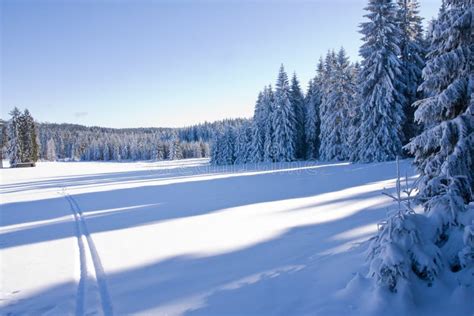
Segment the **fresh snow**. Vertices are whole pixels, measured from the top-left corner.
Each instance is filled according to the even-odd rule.
[[[40,162],[36,168],[1,169],[1,275],[0,314],[105,314],[202,315],[340,315],[381,314],[388,315],[428,313],[441,315],[459,308],[457,315],[472,315],[474,308],[469,303],[473,289],[460,290],[443,300],[435,299],[439,294],[449,293],[445,283],[419,289],[418,306],[405,306],[403,293],[392,294],[373,287],[371,278],[366,278],[368,267],[364,265],[368,239],[377,231],[377,222],[384,219],[392,203],[381,191],[393,192],[395,184],[395,162],[366,164],[302,162],[224,166],[211,166],[205,158],[176,161],[119,163],[89,162]],[[401,168],[412,180],[415,176],[411,161],[401,161]]]

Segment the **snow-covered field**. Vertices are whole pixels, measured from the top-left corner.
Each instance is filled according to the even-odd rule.
[[[105,163],[93,162],[69,162],[41,163],[35,168],[1,170],[1,280],[0,314],[82,314],[225,315],[344,315],[408,311],[413,307],[389,308],[400,298],[359,291],[369,288],[364,261],[365,242],[376,230],[378,221],[383,219],[392,202],[380,192],[394,189],[395,163],[365,164],[303,162],[219,167],[211,167],[205,159],[168,162]],[[419,311],[443,313],[453,301],[428,305],[430,292],[439,293],[442,289],[427,289],[426,301],[419,301]],[[413,176],[415,172],[408,161],[402,161],[401,168]]]

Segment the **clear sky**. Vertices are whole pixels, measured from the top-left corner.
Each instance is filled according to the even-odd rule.
[[[344,46],[353,61],[357,59],[360,44],[359,23],[363,21],[365,0],[272,1],[268,0],[160,1],[87,1],[1,0],[1,83],[1,118],[7,118],[12,107],[29,108],[35,118],[39,121],[75,123],[111,127],[173,127],[226,118],[251,116],[258,91],[265,85],[274,82],[280,64],[284,63],[286,69],[290,74],[295,71],[304,87],[314,74],[318,58],[329,49]],[[421,15],[427,19],[435,16],[442,0],[421,0]]]

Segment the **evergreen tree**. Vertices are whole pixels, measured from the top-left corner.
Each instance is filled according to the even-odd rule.
[[[39,149],[37,132],[37,128],[34,119],[31,115],[28,109],[25,109],[24,114],[23,113],[26,134],[25,141],[24,139],[25,144],[25,148],[29,149],[24,151],[28,153],[25,157],[25,161],[32,162],[36,162],[39,157]]]
[[[276,114],[274,100],[274,94],[271,85],[265,89],[263,93],[262,104],[265,110],[266,116],[263,126],[264,126],[264,149],[263,162],[274,162],[275,152],[274,130],[273,123],[274,117]]]
[[[164,160],[165,156],[165,151],[163,141],[162,143],[161,141],[157,143],[157,145],[155,159],[159,161]]]
[[[294,73],[291,81],[290,96],[290,101],[294,115],[294,132],[295,138],[294,142],[295,146],[295,157],[301,159],[305,157],[306,148],[305,135],[305,117],[306,115],[304,97],[300,87],[300,84],[297,78],[296,73]]]
[[[347,131],[348,133],[347,139],[348,143],[348,148],[350,152],[349,157],[350,160],[357,160],[358,154],[359,156],[357,145],[360,134],[361,115],[360,106],[361,108],[360,88],[358,84],[360,81],[360,65],[357,61],[351,68],[350,76],[350,80],[354,89],[353,102],[349,109],[349,127]]]
[[[321,145],[319,149],[319,157],[323,160],[344,160],[346,151],[344,140],[345,98],[345,93],[343,85],[343,78],[345,69],[348,65],[347,58],[343,51],[341,56],[335,54],[332,50],[326,57],[326,73],[325,94],[321,106]]]
[[[21,113],[17,120],[18,124],[18,130],[19,144],[21,148],[21,154],[20,161],[23,162],[29,162],[29,161],[31,154],[32,149],[31,146],[29,128],[26,117],[25,113]]]
[[[323,111],[321,118],[321,137],[320,158],[323,160],[346,160],[349,156],[349,147],[348,140],[349,136],[350,118],[349,114],[350,109],[354,102],[355,88],[351,79],[351,73],[352,69],[350,65],[344,49],[342,47],[336,56],[331,52],[328,58],[327,69],[328,76],[327,89],[327,93],[322,106]]]
[[[7,144],[7,138],[8,140],[7,131],[7,126],[6,122],[0,119],[0,168],[3,168],[3,160],[5,155],[4,154]]]
[[[472,33],[473,17],[472,1],[445,0],[446,7],[441,10],[440,15],[434,27],[431,47],[423,73],[423,82],[420,87],[426,97],[416,102],[415,119],[424,125],[424,131],[406,146],[415,157],[415,162],[421,175],[418,187],[419,191],[418,198],[423,204],[427,215],[432,219],[436,227],[436,244],[444,250],[444,245],[449,244],[448,262],[453,266],[459,266],[455,250],[460,251],[461,245],[455,242],[466,226],[472,224],[466,221],[468,209],[467,205],[472,201],[474,188],[474,55],[473,51],[474,41]]]
[[[183,159],[183,155],[181,145],[178,139],[176,134],[173,134],[171,140],[169,141],[169,145],[168,160],[176,160]]]
[[[236,137],[235,128],[233,127],[226,127],[224,131],[222,143],[222,158],[223,164],[228,165],[234,164],[236,157]]]
[[[56,149],[55,142],[53,138],[50,138],[47,143],[46,146],[46,159],[50,161],[55,161],[57,157],[56,154]]]
[[[218,165],[222,164],[221,159],[222,144],[221,143],[222,138],[221,135],[222,132],[218,129],[215,133],[213,139],[211,143],[211,152],[210,163],[214,165]]]
[[[319,80],[319,76],[315,79],[310,81],[308,85],[308,89],[305,100],[306,112],[305,134],[306,142],[306,159],[311,160],[318,159],[319,155],[319,147],[320,141],[319,137],[320,131],[320,126],[319,109],[321,101],[320,89]]]
[[[397,88],[403,85],[399,78],[402,74],[400,61],[398,57],[400,53],[399,42],[400,34],[397,26],[396,7],[392,0],[370,0],[365,10],[369,13],[365,15],[370,21],[361,24],[361,31],[364,43],[360,49],[360,53],[363,58],[361,76],[361,113],[360,136],[357,144],[359,156],[354,158],[360,161],[368,162],[393,160],[401,152],[402,140],[402,125],[404,121],[404,115],[401,101],[403,97]]]
[[[274,99],[273,133],[274,149],[274,160],[278,162],[287,161],[291,161],[295,159],[295,137],[296,131],[294,127],[295,125],[295,116],[290,101],[290,89],[287,75],[284,69],[283,65],[281,65],[277,81]]]
[[[405,116],[405,121],[403,129],[404,140],[407,142],[418,133],[418,128],[414,121],[414,114],[415,108],[411,105],[421,97],[417,90],[422,80],[421,75],[424,64],[424,57],[426,53],[425,42],[423,38],[422,18],[419,15],[419,4],[417,0],[398,0],[398,5],[397,18],[400,31],[400,45],[401,56],[400,54],[403,84],[400,88],[400,92],[404,98],[402,99]]]
[[[252,137],[250,149],[251,153],[251,162],[259,162],[263,161],[264,155],[265,131],[265,122],[268,118],[266,113],[267,109],[263,103],[263,94],[261,91],[258,96],[257,101],[255,107],[253,119],[252,124]]]
[[[20,121],[21,113],[19,109],[16,107],[10,112],[11,118],[9,122],[8,133],[9,142],[8,140],[8,153],[11,167],[15,167],[19,163],[20,163],[23,155],[20,137]]]
[[[235,143],[235,164],[243,164],[251,161],[251,149],[250,149],[252,137],[252,131],[250,122],[245,122],[238,128]]]

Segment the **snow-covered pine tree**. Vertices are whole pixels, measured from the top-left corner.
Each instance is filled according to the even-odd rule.
[[[360,81],[360,64],[357,62],[351,66],[350,77],[354,93],[353,97],[353,101],[349,109],[349,126],[347,130],[347,141],[349,152],[348,156],[349,160],[357,160],[353,157],[358,157],[357,147],[357,143],[360,136],[360,125],[361,117],[360,108],[361,104],[360,97],[360,88],[358,84]]]
[[[11,167],[15,167],[19,163],[20,163],[23,155],[22,153],[22,149],[20,135],[20,128],[19,128],[21,113],[19,109],[16,106],[10,113],[11,117],[8,128],[8,136],[9,140],[8,141],[7,150]]]
[[[400,61],[398,57],[400,55],[399,40],[400,36],[396,16],[396,7],[392,0],[370,0],[365,10],[369,12],[365,16],[370,20],[361,24],[361,31],[364,43],[360,49],[360,54],[363,58],[361,76],[361,113],[360,136],[357,144],[359,156],[355,159],[366,162],[393,160],[401,152],[402,142],[402,125],[404,121],[404,115],[401,101],[403,97],[396,88],[404,84],[399,80],[402,74]]]
[[[26,114],[24,111],[23,113],[21,113],[17,120],[18,124],[19,138],[19,144],[21,148],[21,162],[29,162],[31,154],[32,149],[31,147],[32,143],[30,141],[30,133],[28,124]]]
[[[162,141],[160,141],[157,143],[155,159],[159,161],[160,161],[164,160],[165,156],[165,152],[164,145]]]
[[[397,172],[396,195],[385,193],[397,203],[398,207],[389,213],[388,219],[380,223],[377,235],[371,239],[368,251],[368,259],[370,263],[369,275],[374,278],[379,286],[386,287],[391,291],[395,292],[408,285],[415,279],[419,278],[431,284],[440,273],[443,266],[442,256],[440,250],[432,241],[429,219],[421,214],[417,214],[411,206],[414,187],[410,187],[406,178],[406,188],[402,192],[399,165],[397,158]]]
[[[326,85],[326,95],[323,100],[321,122],[321,136],[320,159],[325,160],[346,160],[349,156],[349,144],[348,144],[350,121],[349,111],[354,102],[355,88],[351,79],[351,68],[344,49],[342,47],[335,56],[332,51],[327,58],[327,68],[328,81]]]
[[[467,205],[473,200],[474,180],[474,48],[473,28],[474,24],[473,1],[445,0],[446,8],[435,23],[431,47],[423,73],[423,82],[420,86],[426,97],[416,102],[415,120],[423,124],[424,131],[410,142],[406,147],[415,157],[415,162],[421,175],[420,176],[418,200],[423,203],[425,211],[436,227],[436,243],[445,254],[452,269],[457,271],[461,266],[457,252],[461,251],[462,245],[459,241],[465,227],[472,224],[468,219],[473,211]]]
[[[255,107],[253,119],[251,127],[252,129],[252,136],[250,150],[250,161],[255,163],[263,161],[264,154],[265,132],[265,120],[267,119],[266,110],[263,103],[263,92],[260,92],[257,99]],[[267,88],[265,86],[264,90]]]
[[[251,161],[251,150],[250,145],[251,147],[252,134],[251,123],[250,121],[246,121],[237,129],[237,133],[235,143],[235,159],[234,164],[244,164]]]
[[[219,129],[217,129],[212,139],[210,148],[211,150],[210,159],[210,163],[214,165],[220,165],[221,163],[221,154],[222,148],[221,142],[222,138],[221,135],[222,131]]]
[[[211,163],[215,165],[230,165],[235,163],[236,159],[236,134],[235,129],[239,127],[237,127],[226,125],[227,126],[222,126],[216,131],[211,147]]]
[[[294,115],[294,132],[295,141],[294,139],[295,149],[295,158],[302,159],[305,157],[306,148],[305,135],[305,118],[306,114],[305,107],[304,98],[303,94],[301,90],[300,84],[297,78],[296,73],[293,73],[290,90],[290,101]]]
[[[56,149],[55,142],[53,138],[50,138],[47,143],[46,146],[46,156],[45,158],[50,161],[55,161],[57,157],[56,154]]]
[[[264,89],[262,101],[262,105],[265,110],[266,116],[264,120],[264,149],[263,162],[273,162],[275,155],[275,143],[274,138],[273,119],[275,115],[274,96],[273,90],[270,84],[266,89]]]
[[[236,157],[236,150],[235,152],[236,146],[236,136],[235,127],[231,126],[226,126],[225,130],[224,131],[222,145],[222,158],[223,164],[228,165],[234,164]]]
[[[3,168],[3,160],[5,156],[6,149],[8,136],[7,135],[7,122],[4,121],[0,119],[0,169]]]
[[[342,46],[337,55],[336,63],[337,67],[337,79],[336,81],[340,90],[340,100],[342,112],[341,121],[340,125],[342,126],[342,141],[343,145],[342,147],[343,153],[342,155],[345,160],[349,159],[352,151],[351,136],[354,112],[357,110],[359,92],[357,86],[357,79],[358,69],[356,69],[354,65],[350,64],[349,59],[346,54],[345,50]]]
[[[319,136],[320,130],[320,126],[319,109],[321,101],[320,90],[319,77],[309,81],[307,93],[305,97],[306,115],[305,131],[306,145],[306,159],[311,160],[318,159],[319,155],[319,147],[320,141]]]
[[[335,51],[328,51],[324,59],[323,68],[321,72],[321,77],[325,79],[321,84],[321,103],[319,108],[320,126],[320,143],[318,157],[324,159],[326,158],[321,156],[322,152],[328,148],[327,144],[328,140],[328,136],[331,132],[331,128],[328,117],[333,113],[332,109],[329,106],[330,101],[329,97],[331,90],[335,85],[333,81],[335,76],[334,75],[336,60]]]
[[[274,158],[275,161],[280,162],[293,161],[295,158],[295,136],[296,132],[294,127],[295,125],[295,116],[290,101],[290,89],[287,75],[282,64],[280,68],[277,80],[274,98],[274,111],[272,126],[273,124]]]
[[[179,140],[175,134],[174,133],[170,141],[169,142],[169,147],[168,160],[178,160],[183,158],[183,156],[180,142],[179,141]]]
[[[24,116],[25,126],[27,136],[25,140],[26,144],[24,146],[29,148],[28,152],[27,161],[32,162],[36,162],[39,157],[39,149],[37,132],[37,128],[34,119],[28,109],[25,109],[23,116]]]
[[[405,115],[405,122],[403,126],[403,133],[405,143],[418,134],[419,129],[414,120],[414,114],[415,108],[411,105],[420,98],[420,93],[416,91],[422,80],[421,75],[424,64],[424,57],[426,53],[425,42],[423,36],[422,19],[419,15],[419,4],[417,0],[397,0],[398,5],[397,16],[398,25],[400,30],[400,42],[399,46],[401,52],[400,56],[403,86],[400,87],[400,92],[404,97],[404,102],[403,107]]]

